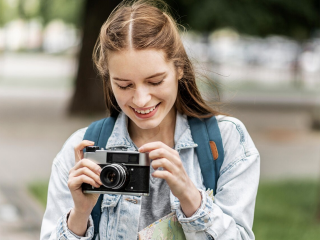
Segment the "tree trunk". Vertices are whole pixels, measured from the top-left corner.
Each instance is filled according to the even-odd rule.
[[[99,35],[100,29],[102,25],[107,19],[112,10],[122,1],[120,0],[87,0],[84,6],[84,18],[82,30],[83,30],[82,45],[78,60],[78,67],[77,76],[75,80],[75,85],[74,94],[68,110],[70,114],[88,114],[101,113],[106,111],[104,100],[102,84],[101,80],[98,76],[92,60],[92,54],[94,46]]]

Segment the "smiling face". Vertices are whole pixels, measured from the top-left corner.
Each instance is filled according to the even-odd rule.
[[[108,66],[110,79],[113,92],[117,102],[122,111],[134,122],[136,126],[142,129],[152,129],[167,121],[170,122],[175,116],[174,104],[177,98],[178,84],[178,79],[182,77],[182,73],[177,74],[177,72],[172,61],[167,61],[164,52],[152,49],[145,50],[131,50],[116,52],[112,52],[109,56]]]

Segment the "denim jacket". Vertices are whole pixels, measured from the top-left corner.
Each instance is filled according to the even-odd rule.
[[[179,221],[188,240],[200,240],[211,239],[220,240],[243,239],[255,239],[252,229],[255,203],[260,173],[260,159],[259,154],[244,125],[238,119],[221,115],[216,116],[220,130],[224,147],[225,157],[217,184],[217,192],[213,200],[206,194],[200,167],[195,149],[197,145],[193,141],[186,116],[177,113],[175,132],[174,136],[175,148],[178,151],[184,167],[189,176],[202,195],[202,201],[198,210],[190,218],[186,217],[181,209],[179,201],[170,191],[171,210],[175,212]],[[86,128],[83,128],[74,133],[66,142],[54,160],[49,184],[47,206],[42,223],[41,234],[41,239],[92,239],[94,230],[92,218],[90,216],[86,233],[84,237],[75,236],[67,227],[67,216],[73,206],[73,200],[67,184],[69,171],[75,164],[74,147],[82,141]],[[141,206],[141,196],[104,194],[101,210],[100,233],[96,240],[116,240],[120,239],[131,240],[136,240]],[[137,150],[130,138],[127,129],[127,115],[120,113],[115,124],[113,131],[106,145],[106,149],[123,148],[132,151]]]

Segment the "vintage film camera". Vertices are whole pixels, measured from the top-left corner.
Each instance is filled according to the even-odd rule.
[[[98,189],[89,184],[85,183],[82,184],[82,189],[84,193],[121,194],[143,196],[149,196],[150,164],[148,153],[143,153],[127,151],[113,151],[100,149],[98,146],[88,146],[84,154],[84,158],[96,161],[100,165],[102,169],[100,176],[102,184]]]

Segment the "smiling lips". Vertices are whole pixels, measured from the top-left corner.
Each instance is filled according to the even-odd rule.
[[[148,109],[140,110],[133,108],[131,108],[135,111],[134,112],[136,115],[137,116],[141,118],[148,118],[153,116],[157,111],[158,107],[160,104],[160,103]]]
[[[153,111],[156,107],[157,106],[155,106],[151,108],[146,110],[141,110],[133,109],[140,114],[147,114]]]

